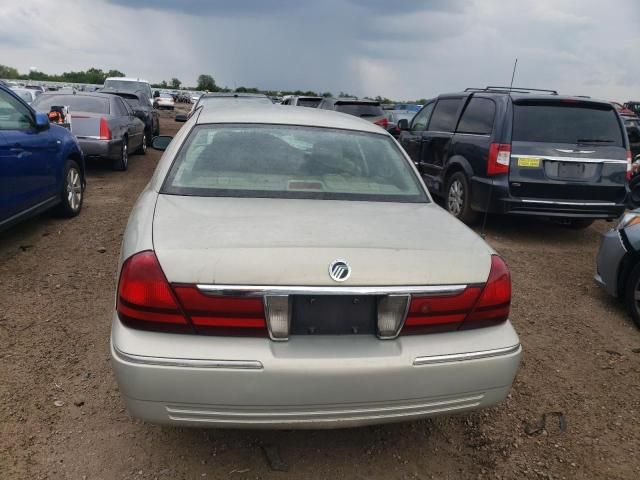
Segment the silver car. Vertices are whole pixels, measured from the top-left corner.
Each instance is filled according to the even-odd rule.
[[[111,341],[112,366],[130,415],[154,423],[205,427],[332,428],[400,421],[477,409],[498,403],[506,398],[519,365],[522,346],[508,318],[512,286],[506,264],[481,238],[434,203],[407,155],[387,132],[358,117],[314,109],[292,109],[248,104],[197,112],[173,138],[155,137],[153,147],[166,150],[152,179],[133,209],[123,240]]]
[[[609,294],[624,301],[634,323],[640,328],[640,208],[622,215],[615,228],[611,229],[603,235],[597,258],[597,269],[595,277],[596,282],[605,288]]]

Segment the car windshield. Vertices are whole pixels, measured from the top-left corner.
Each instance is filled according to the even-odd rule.
[[[142,91],[147,97],[151,98],[152,96],[151,88],[149,84],[145,82],[132,81],[126,80],[117,80],[107,79],[104,84],[104,88],[111,88],[116,91],[131,92]]]
[[[349,200],[426,203],[427,197],[412,169],[390,137],[380,134],[312,127],[240,124],[236,125],[202,125],[194,128],[174,161],[163,187],[163,193],[182,195],[208,196]]]
[[[52,106],[68,106],[71,112],[77,111],[101,114],[109,114],[110,112],[108,99],[89,95],[72,94],[54,95],[42,95],[37,98],[33,105],[34,108],[40,111],[49,112]]]
[[[617,114],[611,106],[607,105],[601,106],[587,103],[581,104],[573,103],[526,103],[514,105],[513,141],[579,144],[584,143],[594,143],[612,146],[624,146],[622,132],[619,124]]]
[[[375,104],[359,103],[350,103],[340,102],[336,104],[335,109],[340,112],[357,116],[362,117],[372,117],[383,116],[384,112],[380,106]]]

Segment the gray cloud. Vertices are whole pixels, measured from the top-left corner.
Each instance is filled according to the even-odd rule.
[[[323,1],[277,0],[214,1],[196,0],[103,0],[90,3],[83,0],[25,0],[7,3],[0,12],[1,62],[26,71],[32,64],[51,73],[92,67],[113,68],[154,81],[176,77],[191,85],[200,73],[211,73],[219,84],[234,87],[242,85],[273,89],[303,89],[345,91],[359,95],[383,95],[395,99],[428,97],[466,87],[509,82],[514,58],[520,58],[516,82],[529,87],[555,88],[563,92],[626,100],[640,90],[640,65],[635,60],[640,39],[636,26],[640,19],[638,0],[619,0],[614,8],[597,0],[522,0],[514,3],[497,0],[434,0],[391,2],[387,0],[327,0]],[[67,25],[62,36],[55,25]]]

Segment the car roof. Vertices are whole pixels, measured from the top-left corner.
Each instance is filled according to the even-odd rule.
[[[514,92],[491,90],[481,90],[477,91],[455,92],[439,95],[435,100],[439,98],[450,97],[459,97],[472,95],[485,98],[499,96],[499,97],[508,96],[514,101],[527,100],[544,102],[545,101],[562,101],[564,100],[598,104],[606,104],[611,105],[610,101],[601,100],[583,96],[560,95],[554,94],[538,94],[532,93]]]
[[[87,93],[98,93],[112,95],[120,95],[137,96],[141,96],[146,98],[146,93],[141,90],[136,90],[132,92],[130,91],[125,91],[114,89],[110,87],[105,87],[98,91],[90,92],[84,92]]]
[[[309,109],[304,108],[294,109],[286,106],[276,105],[248,104],[241,105],[234,104],[211,110],[203,109],[198,116],[196,122],[197,124],[220,123],[238,123],[273,124],[321,127],[351,130],[383,134],[387,134],[383,129],[372,123],[355,116],[327,110]]]

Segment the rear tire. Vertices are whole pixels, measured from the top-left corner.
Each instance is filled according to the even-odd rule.
[[[83,179],[80,168],[74,160],[70,159],[66,161],[63,180],[62,189],[60,193],[60,202],[53,212],[59,217],[71,218],[77,216],[81,210],[84,196]]]
[[[625,286],[625,303],[631,317],[636,327],[640,328],[640,263],[638,263],[630,273]]]
[[[117,171],[126,171],[128,167],[128,141],[127,137],[124,137],[122,145],[120,155],[118,159],[114,160],[113,165],[113,169]]]
[[[470,190],[469,183],[466,176],[463,172],[455,172],[448,180],[444,200],[447,211],[467,225],[473,224],[478,219],[478,213],[472,210],[470,200]]]
[[[141,155],[145,155],[147,151],[149,143],[150,143],[149,139],[149,135],[146,131],[143,135],[142,139],[142,143],[137,153]]]

